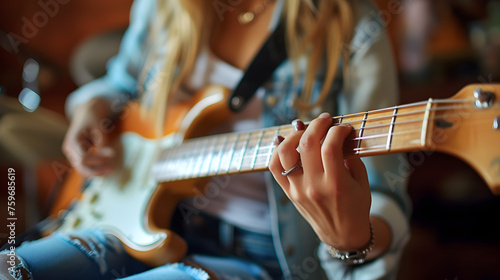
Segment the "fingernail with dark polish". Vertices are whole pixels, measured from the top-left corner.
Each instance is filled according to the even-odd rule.
[[[280,135],[278,135],[274,137],[274,142],[277,147],[284,139],[284,137]]]
[[[300,131],[305,130],[305,125],[301,120],[297,119],[293,121],[292,120],[292,124],[295,130],[296,131]]]

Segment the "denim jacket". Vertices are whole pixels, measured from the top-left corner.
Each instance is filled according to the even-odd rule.
[[[392,242],[388,250],[380,257],[363,265],[353,266],[343,264],[329,255],[326,245],[321,243],[309,225],[302,217],[269,173],[267,174],[269,203],[271,208],[272,230],[276,251],[285,279],[392,279],[396,277],[399,262],[404,246],[409,238],[409,226],[410,206],[406,191],[406,174],[403,169],[407,164],[404,155],[391,155],[363,158],[368,172],[372,195],[371,215],[384,219],[391,226]],[[337,115],[360,112],[397,105],[398,97],[396,74],[389,41],[384,29],[387,23],[380,16],[379,10],[368,0],[357,0],[355,7],[355,32],[350,47],[350,58],[347,79],[339,74],[327,99],[320,108],[312,110],[310,114],[311,119],[324,111]],[[120,51],[108,64],[108,71],[105,76],[83,86],[71,94],[67,101],[66,110],[69,115],[77,104],[81,104],[97,96],[112,99],[135,98],[137,94],[138,78],[145,54],[141,49],[146,38],[149,20],[153,17],[155,0],[136,0],[132,7],[130,25],[122,40]],[[262,121],[266,127],[289,123],[298,117],[297,111],[293,109],[292,104],[301,88],[305,69],[303,61],[299,61],[299,83],[293,80],[293,63],[287,59],[275,71],[272,76],[261,88],[264,92]],[[278,0],[270,26],[271,29],[275,28],[285,0]],[[322,77],[321,72],[317,77],[318,82],[314,89],[313,96],[319,93]]]

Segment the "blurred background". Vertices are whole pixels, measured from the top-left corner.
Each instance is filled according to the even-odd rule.
[[[53,211],[55,198],[69,169],[60,149],[67,123],[64,114],[64,102],[67,95],[78,86],[103,74],[106,59],[117,51],[120,38],[127,25],[131,0],[26,0],[24,1],[0,1],[0,155],[1,182],[0,206],[7,203],[7,168],[14,168],[16,172],[16,232],[20,233]],[[500,231],[495,213],[500,213],[500,199],[492,194],[482,180],[468,165],[453,157],[438,153],[428,154],[411,169],[409,192],[414,204],[412,220],[412,236],[404,254],[398,279],[500,279]],[[475,83],[486,84],[500,81],[500,1],[488,0],[376,0],[380,11],[372,11],[381,15],[390,34],[400,77],[401,104],[435,98],[449,98],[467,84]],[[0,244],[4,244],[9,235],[4,226],[0,230]],[[0,212],[1,223],[6,220],[7,210]]]

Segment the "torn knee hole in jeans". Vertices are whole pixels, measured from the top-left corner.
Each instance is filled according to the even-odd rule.
[[[31,271],[28,268],[25,262],[21,257],[17,256],[10,256],[7,261],[8,266],[9,264],[8,270],[8,272],[14,280],[31,280],[33,279]]]
[[[9,269],[9,273],[14,279],[19,280],[31,280],[33,279],[31,273],[28,269],[23,262],[21,262],[13,267],[12,269]]]

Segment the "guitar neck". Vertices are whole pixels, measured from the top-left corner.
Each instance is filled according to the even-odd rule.
[[[223,134],[187,140],[180,146],[162,151],[152,172],[158,182],[164,182],[232,174],[255,171],[267,170],[274,147],[275,149],[274,138],[278,135],[286,135],[294,130],[290,124],[248,132]],[[430,121],[436,117],[437,106],[449,106],[453,101],[442,100],[436,101],[430,100],[406,105],[334,117],[334,125],[349,124],[354,128],[344,144],[344,155],[355,154],[361,156],[370,156],[409,151],[419,149],[426,149],[426,144],[431,136],[431,128]]]
[[[248,132],[230,133],[186,140],[180,146],[162,151],[153,169],[153,175],[158,182],[164,182],[232,174],[255,171],[262,171],[267,169],[274,147],[275,149],[274,139],[276,135],[285,135],[293,131],[293,127],[289,124],[284,126],[274,127]]]

